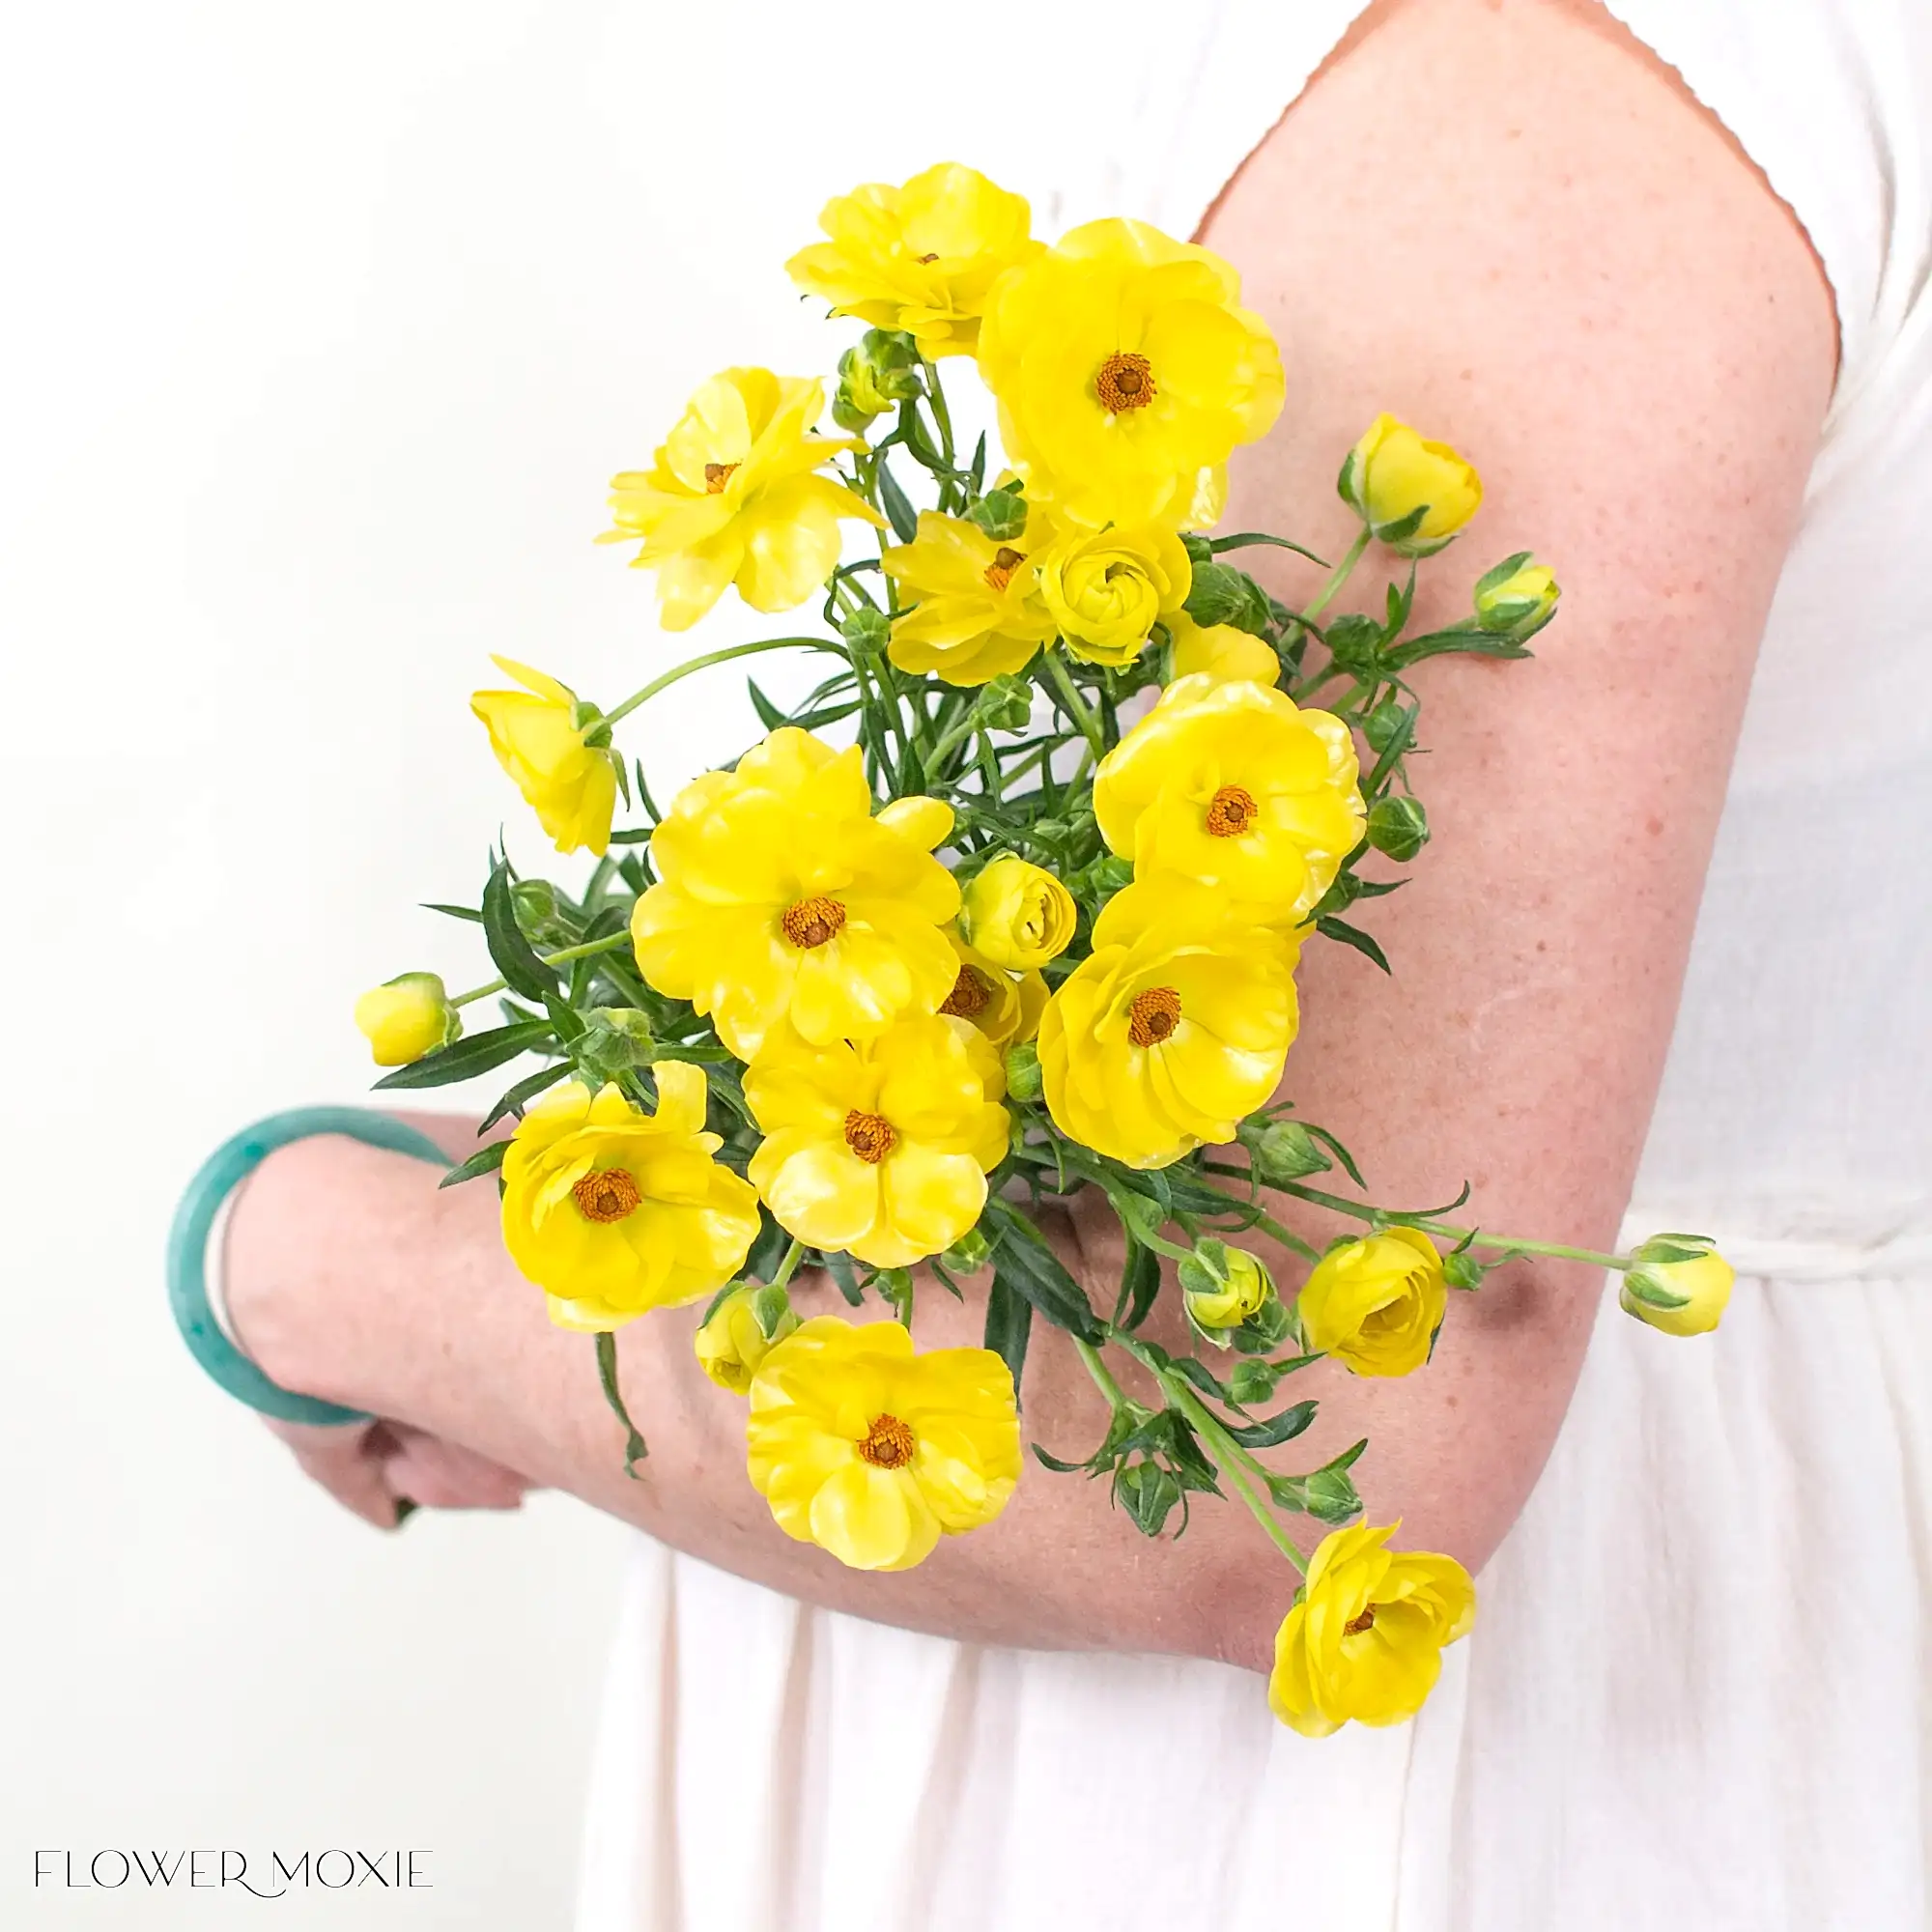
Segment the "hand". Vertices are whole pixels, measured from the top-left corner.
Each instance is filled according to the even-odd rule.
[[[417,1505],[453,1509],[517,1509],[532,1485],[520,1475],[475,1453],[406,1425],[378,1420],[355,1425],[321,1427],[270,1421],[270,1430],[287,1443],[302,1470],[349,1510],[381,1529],[397,1529]]]

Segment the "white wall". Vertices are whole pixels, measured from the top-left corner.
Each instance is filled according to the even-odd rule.
[[[201,1154],[239,1122],[282,1105],[357,1097],[370,1076],[348,1009],[359,988],[410,966],[487,978],[464,931],[412,902],[473,895],[497,823],[532,864],[543,851],[465,707],[492,650],[533,660],[608,701],[671,661],[643,578],[591,544],[610,472],[641,462],[696,380],[733,359],[824,368],[838,347],[780,272],[828,191],[935,159],[915,115],[884,133],[800,99],[788,117],[735,91],[734,69],[784,77],[847,9],[705,10],[718,59],[693,64],[694,9],[475,0],[333,0],[331,5],[71,3],[13,9],[0,32],[0,607],[6,1116],[0,1118],[6,1304],[0,1380],[0,1922],[39,1926],[204,1924],[210,1899],[33,1890],[35,1848],[427,1846],[434,1891],[385,1902],[408,1924],[538,1932],[567,1923],[578,1809],[621,1533],[556,1497],[513,1520],[422,1519],[383,1540],[307,1491],[247,1414],[200,1379],[166,1322],[158,1263],[171,1204]],[[676,774],[748,736],[730,679],[659,716]],[[365,1923],[367,1891],[285,1898],[278,1925]],[[754,634],[740,612],[706,626],[707,644]]]

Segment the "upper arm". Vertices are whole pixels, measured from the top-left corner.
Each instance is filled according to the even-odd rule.
[[[1382,408],[1460,448],[1483,472],[1487,502],[1467,534],[1422,571],[1424,618],[1460,617],[1475,575],[1509,552],[1531,548],[1557,572],[1565,601],[1529,665],[1437,660],[1419,670],[1424,755],[1409,767],[1436,834],[1406,889],[1372,907],[1395,977],[1332,945],[1303,954],[1303,1034],[1289,1061],[1287,1093],[1354,1148],[1378,1201],[1425,1204],[1473,1181],[1472,1214],[1512,1233],[1599,1246],[1613,1240],[1654,1100],[1756,646],[1796,517],[1833,376],[1834,325],[1825,281],[1794,218],[1672,73],[1581,0],[1417,0],[1378,10],[1249,160],[1201,238],[1232,259],[1283,345],[1290,397],[1279,427],[1237,472],[1228,526],[1284,529],[1333,554],[1350,527],[1332,487],[1341,453]],[[1405,1541],[1482,1561],[1515,1517],[1561,1421],[1598,1294],[1585,1271],[1516,1266],[1454,1307],[1434,1365],[1403,1383],[1330,1378],[1317,1451],[1372,1435],[1360,1476],[1374,1519],[1405,1514]],[[1305,594],[1313,580],[1282,571],[1279,585]]]

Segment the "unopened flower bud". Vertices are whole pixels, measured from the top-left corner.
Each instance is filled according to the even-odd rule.
[[[944,1251],[940,1259],[943,1265],[953,1272],[968,1274],[976,1272],[986,1264],[990,1255],[990,1245],[984,1236],[976,1228],[970,1230]]]
[[[1485,1265],[1466,1250],[1456,1250],[1442,1257],[1444,1280],[1448,1287],[1464,1291],[1472,1291],[1481,1288],[1486,1272]]]
[[[1389,698],[1377,705],[1363,722],[1363,732],[1370,746],[1378,754],[1384,753],[1408,729],[1412,713],[1396,699]]]
[[[1416,857],[1431,837],[1426,810],[1420,801],[1408,796],[1389,794],[1378,800],[1368,814],[1366,832],[1369,841],[1374,847],[1399,863],[1405,863]]]
[[[1181,1495],[1179,1480],[1168,1469],[1151,1461],[1142,1460],[1123,1463],[1115,1474],[1114,1496],[1145,1536],[1158,1536],[1167,1518]]]
[[[1624,1310],[1645,1323],[1671,1335],[1690,1336],[1716,1329],[1727,1305],[1734,1279],[1733,1269],[1705,1238],[1691,1236],[1666,1235],[1654,1237],[1634,1250],[1637,1264],[1624,1274],[1620,1301]]]
[[[1244,1131],[1241,1136],[1250,1149],[1253,1166],[1259,1179],[1266,1185],[1278,1185],[1330,1169],[1334,1164],[1331,1154],[1303,1123],[1292,1121],[1274,1121],[1251,1137]]]
[[[1037,1048],[1032,1041],[1023,1041],[1009,1048],[1006,1057],[1006,1084],[1009,1096],[1017,1101],[1029,1101],[1038,1098],[1043,1089],[1043,1081]]]
[[[1373,670],[1376,665],[1376,655],[1381,640],[1381,627],[1362,613],[1349,612],[1336,617],[1328,624],[1325,634],[1326,644],[1337,667],[1356,673]]]
[[[857,346],[846,351],[838,362],[838,382],[832,413],[840,427],[863,433],[871,420],[898,404],[922,394],[917,350],[902,334],[869,328]]]
[[[1260,636],[1266,628],[1269,614],[1265,596],[1246,574],[1223,563],[1209,562],[1193,569],[1190,590],[1183,608],[1190,618],[1203,629],[1228,623]]]
[[[1530,553],[1523,552],[1505,559],[1478,580],[1474,592],[1474,611],[1483,630],[1521,641],[1542,628],[1552,618],[1561,591],[1549,568],[1530,562]]]
[[[1029,510],[1021,484],[1015,482],[1001,485],[986,493],[967,513],[968,520],[978,526],[988,538],[998,543],[1009,542],[1023,534],[1027,525]]]
[[[637,1066],[651,1063],[657,1045],[644,1015],[629,1009],[596,1009],[586,1015],[586,1028],[570,1045],[572,1060],[594,1091]]]
[[[1042,868],[1009,853],[994,858],[964,889],[958,918],[959,928],[968,945],[997,965],[1017,971],[1037,968],[1062,953],[1074,938],[1078,916],[1076,905],[1064,884]]]
[[[694,1336],[694,1350],[705,1375],[719,1386],[743,1395],[771,1348],[800,1325],[783,1290],[748,1282],[729,1291]]]
[[[1198,1327],[1210,1331],[1238,1327],[1260,1312],[1276,1295],[1272,1278],[1260,1259],[1247,1251],[1209,1237],[1197,1242],[1194,1252],[1179,1263],[1177,1270],[1187,1311]]]
[[[1422,557],[1440,550],[1466,525],[1482,503],[1482,485],[1477,471],[1447,444],[1425,440],[1413,429],[1386,413],[1379,415],[1346,458],[1338,482],[1339,495],[1362,516],[1372,533],[1406,557]]]
[[[355,1022],[368,1039],[374,1061],[378,1065],[396,1066],[412,1064],[461,1037],[461,1013],[449,1003],[443,981],[435,973],[408,973],[363,994],[355,1007]]]
[[[841,632],[847,642],[860,649],[879,653],[886,649],[891,634],[891,621],[884,612],[869,607],[863,607],[848,615],[841,624]]]
[[[989,680],[981,689],[975,702],[974,721],[987,729],[1011,732],[1023,730],[1032,718],[1034,689],[1028,681],[1009,673],[1002,673]]]

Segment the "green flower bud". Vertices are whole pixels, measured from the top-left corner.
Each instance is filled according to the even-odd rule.
[[[1240,1135],[1250,1149],[1254,1169],[1264,1184],[1277,1185],[1328,1170],[1334,1165],[1331,1154],[1304,1124],[1292,1121],[1274,1121],[1251,1137],[1245,1131]]]
[[[569,1046],[573,1064],[594,1089],[650,1061],[653,1043],[646,1037],[640,1042],[628,1027],[613,1024],[595,1014],[589,1016],[584,1030]],[[599,1009],[599,1013],[615,1009]]]
[[[1037,1098],[1043,1090],[1043,1081],[1037,1049],[1032,1041],[1018,1043],[1009,1049],[1006,1059],[1006,1078],[1009,1096],[1018,1101],[1028,1101]]]
[[[1266,596],[1246,574],[1223,563],[1211,562],[1194,567],[1191,587],[1183,609],[1203,630],[1220,624],[1230,624],[1258,636],[1265,634],[1271,617]]]
[[[1335,617],[1326,627],[1325,639],[1336,666],[1350,671],[1364,671],[1373,668],[1381,639],[1381,627],[1366,615],[1350,612]]]
[[[1372,749],[1378,754],[1384,753],[1407,729],[1411,716],[1409,709],[1393,698],[1386,698],[1368,715],[1363,724],[1364,734]]]
[[[974,524],[991,540],[1002,543],[1009,542],[1023,534],[1028,521],[1028,506],[1020,482],[1000,485],[987,493],[967,512],[968,520]]]
[[[1549,568],[1530,562],[1530,552],[1509,556],[1478,580],[1474,592],[1475,616],[1484,631],[1521,641],[1545,626],[1553,615],[1561,591]]]
[[[1179,1263],[1177,1271],[1188,1314],[1200,1328],[1210,1332],[1234,1328],[1246,1322],[1276,1295],[1273,1280],[1259,1257],[1209,1236],[1197,1242],[1193,1253]]]
[[[1227,1384],[1232,1401],[1244,1407],[1252,1407],[1268,1400],[1281,1377],[1268,1361],[1256,1357],[1244,1357],[1236,1363],[1227,1378]]]
[[[1145,1536],[1158,1537],[1168,1516],[1182,1494],[1178,1479],[1166,1468],[1149,1460],[1125,1463],[1117,1470],[1114,1486],[1114,1498],[1127,1513]]]
[[[891,628],[890,620],[884,612],[869,607],[863,607],[846,617],[841,626],[841,633],[848,643],[859,649],[875,653],[883,653],[890,639]]]
[[[1485,1265],[1466,1250],[1457,1250],[1442,1257],[1444,1278],[1449,1287],[1472,1292],[1481,1287],[1486,1271]]]
[[[916,348],[906,337],[890,331],[868,329],[859,345],[846,351],[838,362],[838,384],[834,402],[833,416],[839,426],[861,434],[876,416],[923,393]]]
[[[1180,540],[1188,555],[1191,565],[1196,569],[1214,563],[1214,554],[1211,540],[1206,536],[1195,532],[1181,532]]]
[[[1034,691],[1030,682],[1010,673],[1002,673],[989,680],[981,689],[975,702],[974,715],[976,723],[989,730],[1015,732],[1025,728],[1032,716]]]
[[[560,939],[568,935],[558,922],[559,898],[554,887],[545,880],[522,880],[512,885],[510,894],[513,912],[519,927],[532,940]]]
[[[1426,810],[1420,801],[1408,796],[1387,795],[1377,802],[1368,814],[1366,832],[1371,845],[1401,864],[1414,859],[1428,841],[1430,834]]]

